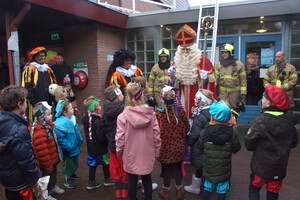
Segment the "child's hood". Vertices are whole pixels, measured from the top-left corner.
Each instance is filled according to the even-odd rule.
[[[123,113],[124,118],[135,128],[139,129],[144,128],[150,124],[153,118],[154,116],[155,118],[154,112],[152,107],[144,106],[137,106],[133,107],[130,106],[126,107]]]
[[[264,121],[265,126],[266,124],[267,129],[269,129],[271,134],[275,137],[282,138],[286,137],[286,134],[292,132],[295,126],[298,122],[299,120],[291,113],[286,113],[288,114],[278,116],[270,114],[265,114]]]
[[[213,143],[218,145],[222,145],[226,143],[226,142],[230,142],[233,135],[233,130],[231,126],[223,125],[224,124],[211,125],[211,124],[207,127],[206,131],[206,135],[209,141]]]
[[[109,118],[117,118],[118,115],[123,112],[124,108],[124,103],[123,101],[121,102],[111,102],[104,104],[103,108],[105,116],[107,116]]]

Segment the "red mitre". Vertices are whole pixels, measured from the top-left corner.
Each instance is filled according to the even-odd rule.
[[[180,29],[175,36],[177,41],[179,45],[183,47],[187,47],[195,43],[195,39],[197,34],[196,33],[191,27],[186,24],[184,26],[180,28]]]

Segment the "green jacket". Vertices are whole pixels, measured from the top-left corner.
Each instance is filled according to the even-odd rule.
[[[241,148],[240,143],[236,135],[233,131],[232,126],[218,123],[214,125],[211,124],[201,132],[200,137],[198,141],[200,147],[204,152],[203,175],[205,179],[213,183],[223,182],[230,179],[231,175],[231,161],[232,153],[238,152]]]

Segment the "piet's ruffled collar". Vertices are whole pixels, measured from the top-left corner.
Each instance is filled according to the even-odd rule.
[[[124,69],[126,68],[120,67],[120,66],[116,68],[116,71],[122,74],[123,76],[130,77],[134,76],[135,73],[137,68],[135,65],[131,65],[129,69]]]
[[[31,62],[30,65],[32,65],[36,67],[38,71],[43,72],[48,71],[49,66],[47,65],[49,64],[43,63],[45,64],[40,64],[36,62]]]

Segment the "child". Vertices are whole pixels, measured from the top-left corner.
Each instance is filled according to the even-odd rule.
[[[210,108],[211,120],[206,128],[200,133],[199,143],[200,149],[204,152],[203,169],[203,198],[205,200],[209,200],[212,191],[215,190],[218,194],[218,200],[225,200],[230,187],[231,167],[231,161],[232,153],[236,153],[240,150],[241,146],[237,137],[233,130],[233,125],[231,121],[232,115],[230,108],[226,104],[219,102],[211,104]]]
[[[65,174],[65,181],[64,185],[68,188],[74,189],[77,186],[73,183],[73,179],[80,179],[80,176],[74,172],[78,169],[79,161],[79,155],[81,152],[81,146],[83,142],[83,139],[80,132],[78,128],[78,124],[76,123],[76,119],[74,115],[74,110],[70,102],[64,100],[60,100],[57,104],[54,125],[54,129],[57,136],[57,140],[62,152],[63,161],[62,166],[63,170],[63,174]]]
[[[156,114],[158,122],[160,127],[162,144],[160,154],[158,160],[161,164],[162,168],[161,176],[163,179],[163,188],[159,193],[162,198],[166,200],[170,199],[171,179],[175,179],[176,195],[177,199],[184,199],[184,191],[182,183],[182,163],[184,159],[184,155],[185,139],[186,135],[190,128],[190,127],[186,113],[180,102],[176,97],[175,93],[174,88],[169,86],[165,86],[162,91],[162,109],[158,108],[156,110]]]
[[[191,157],[190,159],[192,166],[196,168],[196,172],[192,177],[192,183],[190,186],[186,186],[184,187],[185,191],[190,193],[199,194],[203,168],[203,153],[201,149],[199,147],[197,142],[199,138],[200,134],[200,133],[209,123],[211,116],[209,112],[209,108],[210,106],[213,102],[213,94],[210,90],[199,89],[194,99],[196,108],[195,107],[193,123],[187,140],[188,140],[188,144],[191,148]]]
[[[151,173],[154,166],[155,160],[159,155],[160,146],[161,144],[159,126],[153,109],[145,104],[144,98],[140,84],[136,83],[129,83],[126,88],[126,93],[127,105],[122,113],[118,117],[117,122],[116,147],[117,155],[123,159],[123,165],[124,169],[128,174],[128,182],[129,200],[136,200],[136,198],[138,175],[141,175],[144,188],[145,199],[152,200],[152,184]]]
[[[122,158],[118,158],[116,152],[116,145],[115,138],[117,126],[117,119],[118,115],[122,113],[124,108],[124,97],[120,89],[114,86],[110,86],[105,89],[104,95],[108,103],[104,104],[103,109],[104,109],[103,118],[104,129],[108,140],[108,148],[110,156],[110,170],[111,176],[116,185],[116,198],[128,198],[128,189],[127,191],[128,183],[128,177],[127,173],[123,170],[123,162]]]
[[[298,122],[298,119],[290,112],[288,112],[290,105],[289,99],[286,93],[283,89],[273,85],[270,85],[266,87],[262,102],[262,114],[254,121],[245,138],[245,143],[246,147],[249,151],[253,151],[251,162],[251,170],[249,190],[249,200],[259,200],[259,192],[262,186],[266,183],[267,195],[267,200],[277,200],[279,196],[279,193],[283,183],[283,180],[286,175],[288,161],[291,148],[296,147],[298,142],[297,134],[295,126]]]
[[[57,178],[57,166],[59,162],[59,157],[56,140],[54,135],[52,131],[53,127],[51,109],[52,108],[45,100],[36,104],[33,109],[33,115],[34,123],[28,128],[31,132],[32,138],[32,144],[34,151],[36,157],[38,162],[38,165],[43,176],[49,175],[50,177],[49,182],[47,188],[49,196],[48,199],[55,199],[49,194],[55,193],[60,194],[64,193],[64,190],[55,185]]]
[[[29,126],[28,121],[22,116],[25,114],[27,106],[26,97],[28,93],[27,90],[19,86],[6,86],[1,92],[0,97],[0,105],[3,110],[0,115],[0,161],[1,165],[0,172],[0,179],[1,183],[5,188],[5,195],[7,200],[26,199],[33,199],[33,192],[36,192],[40,188],[37,184],[39,177],[39,172],[33,152],[30,135],[27,127]]]
[[[147,82],[146,78],[142,76],[137,76],[139,77],[134,77],[132,78],[132,82],[139,83],[141,86],[145,101],[145,103],[152,107],[155,107],[156,103],[154,99],[149,97],[148,90]]]
[[[171,66],[168,70],[168,85],[175,88],[179,86],[176,85],[176,78],[175,76],[176,72],[176,68],[175,66]]]
[[[89,167],[89,182],[87,188],[89,190],[100,187],[101,185],[100,183],[96,182],[95,177],[97,165],[103,165],[104,182],[104,186],[115,185],[111,181],[109,167],[109,154],[107,150],[108,143],[103,126],[102,127],[101,112],[100,114],[101,109],[100,100],[96,99],[95,97],[91,96],[84,100],[83,105],[87,112],[84,116],[82,120],[83,125],[87,142],[88,159],[87,163]]]

